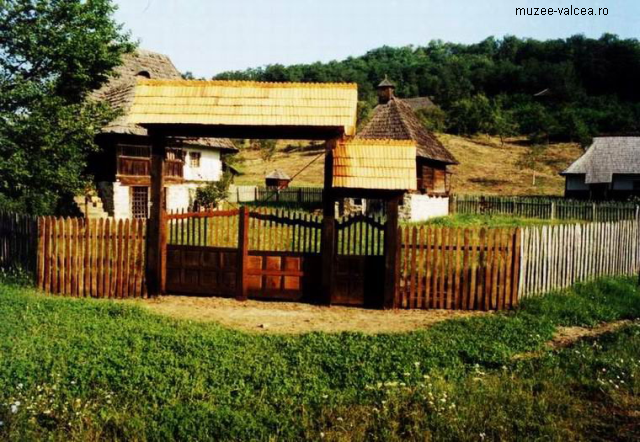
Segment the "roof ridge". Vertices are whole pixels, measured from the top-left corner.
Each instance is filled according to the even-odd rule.
[[[176,85],[190,86],[197,87],[206,85],[209,86],[218,86],[241,87],[252,86],[256,87],[291,88],[333,88],[358,89],[357,83],[333,83],[329,82],[325,83],[315,82],[267,82],[255,81],[233,80],[208,80],[160,79],[137,79],[137,84],[145,86]]]

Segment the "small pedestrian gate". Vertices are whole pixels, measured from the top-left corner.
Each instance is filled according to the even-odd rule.
[[[381,307],[383,295],[385,269],[384,254],[384,220],[380,217],[371,217],[364,215],[359,214],[345,217],[336,221],[336,259],[334,267],[334,275],[335,279],[333,300],[336,304]]]
[[[259,299],[318,302],[322,299],[322,270],[321,251],[322,225],[321,218],[310,214],[286,212],[279,210],[236,210],[189,213],[172,213],[166,216],[168,223],[166,285],[167,293],[191,294]],[[382,218],[355,215],[336,220],[336,255],[334,269],[334,292],[331,303],[345,305],[380,306],[384,281],[384,223]]]

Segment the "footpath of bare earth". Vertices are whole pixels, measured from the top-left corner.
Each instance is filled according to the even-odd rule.
[[[584,153],[578,144],[572,143],[551,144],[536,162],[536,185],[532,185],[532,171],[522,167],[520,162],[529,150],[523,139],[509,139],[503,145],[497,137],[479,136],[470,138],[444,134],[437,136],[461,163],[451,168],[452,176],[452,189],[459,194],[546,195],[561,195],[564,190],[564,179],[558,174]],[[240,157],[244,160],[243,174],[236,179],[236,185],[264,185],[264,175],[275,169],[280,169],[291,175],[301,171],[292,184],[294,186],[322,186],[324,161],[320,157],[323,152],[323,145],[318,143],[281,141],[271,161],[266,162],[261,158],[259,150],[246,148],[241,149]]]
[[[178,319],[216,322],[226,327],[260,333],[293,334],[311,332],[341,332],[346,331],[372,334],[383,333],[400,333],[426,328],[436,323],[450,319],[484,315],[491,313],[444,310],[378,310],[336,306],[328,307],[299,303],[252,301],[240,302],[233,299],[220,298],[177,296],[165,296],[150,300],[139,303],[152,312]]]

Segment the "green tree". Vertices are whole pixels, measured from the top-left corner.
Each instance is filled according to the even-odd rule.
[[[210,182],[203,186],[196,189],[195,200],[196,205],[208,209],[216,209],[220,203],[224,201],[228,198],[229,188],[233,180],[233,176],[230,172],[225,172],[219,181]]]
[[[51,213],[62,199],[71,196],[85,186],[87,179],[83,174],[87,154],[96,148],[94,141],[95,134],[116,114],[105,105],[92,102],[88,94],[105,83],[114,67],[119,65],[123,54],[134,48],[113,18],[115,7],[110,0],[0,0],[0,203],[6,208],[40,214]]]
[[[548,146],[544,144],[531,144],[527,149],[525,153],[520,159],[517,164],[517,166],[526,169],[530,170],[532,173],[532,186],[536,186],[537,173],[539,170],[541,159],[545,152]]]

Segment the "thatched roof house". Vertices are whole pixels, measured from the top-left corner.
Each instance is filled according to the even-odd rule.
[[[92,98],[109,103],[112,107],[121,110],[121,115],[101,130],[103,134],[111,134],[133,135],[147,137],[147,130],[141,126],[127,122],[128,116],[134,101],[137,80],[141,78],[165,80],[173,80],[183,78],[168,56],[141,49],[136,52],[125,56],[122,65],[116,68],[113,76],[108,83],[92,94]],[[186,138],[181,140],[192,146],[196,145],[208,148],[220,149],[231,152],[238,151],[229,139],[217,138]]]
[[[567,197],[587,199],[625,199],[632,196],[640,196],[640,136],[608,136],[594,138],[593,143],[583,155],[560,174],[566,177],[566,189],[565,193]]]
[[[129,122],[140,80],[181,80],[181,74],[167,56],[144,50],[138,50],[124,57],[122,65],[118,67],[110,80],[101,88],[92,93],[91,98],[98,101],[106,102],[120,111],[120,116],[104,127],[95,139],[101,150],[89,158],[88,165],[89,171],[94,177],[98,195],[78,196],[77,201],[86,216],[114,216],[118,218],[138,217],[143,218],[148,215],[151,159],[150,139],[146,127]],[[222,159],[222,154],[238,151],[229,139],[221,138],[179,137],[170,139],[165,168],[167,188],[166,207],[170,210],[186,209],[190,205],[195,189],[208,182],[219,180],[225,168]],[[90,199],[93,206],[99,206],[100,210],[88,210],[90,205],[82,202]]]
[[[447,175],[447,166],[458,164],[457,160],[431,132],[426,129],[415,113],[410,104],[394,95],[395,86],[386,79],[378,86],[379,96],[379,103],[374,110],[371,120],[358,134],[356,138],[363,139],[385,139],[413,141],[416,145],[417,161],[417,176],[418,190],[431,194],[446,194],[450,191]]]

